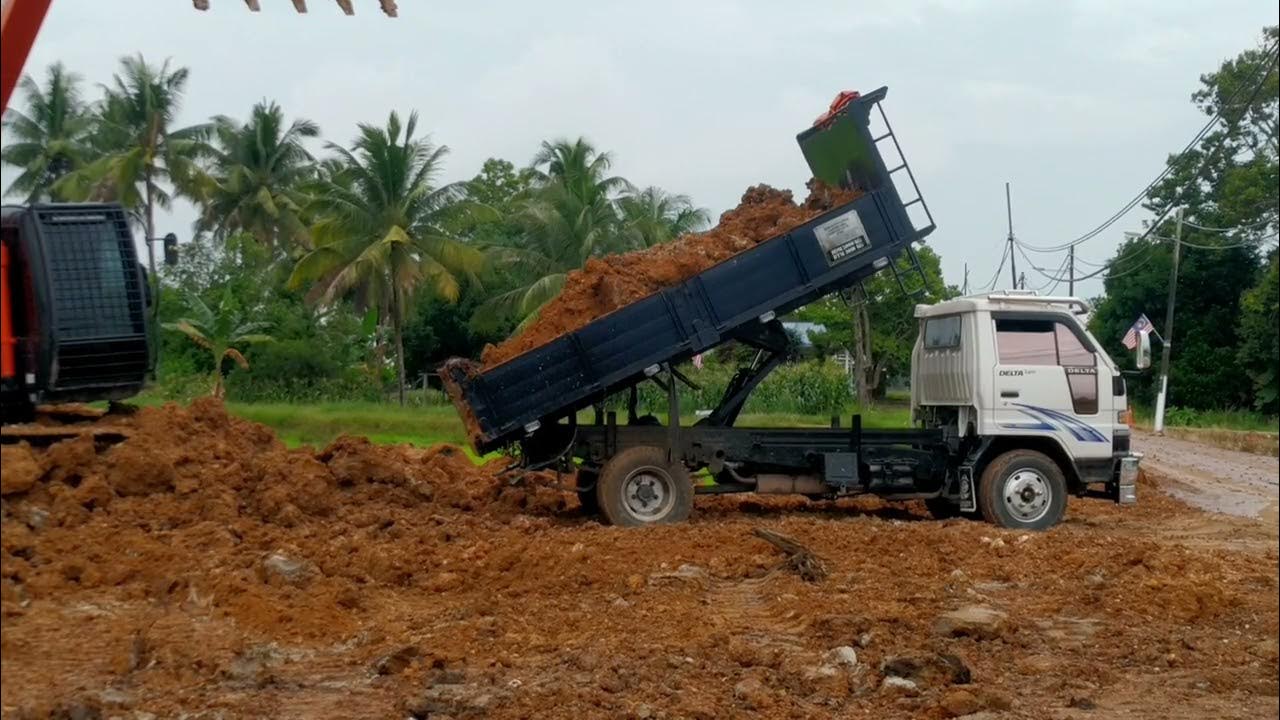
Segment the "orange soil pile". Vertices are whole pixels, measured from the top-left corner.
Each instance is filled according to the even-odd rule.
[[[482,355],[483,369],[488,369],[578,328],[623,306],[687,279],[739,253],[807,222],[821,213],[855,199],[860,193],[827,187],[816,181],[810,181],[808,198],[797,206],[790,192],[763,185],[748,188],[738,206],[722,214],[719,224],[709,231],[683,236],[669,243],[623,254],[590,259],[582,269],[570,272],[560,295],[541,310],[537,318],[518,334],[498,345],[486,347]]]
[[[1184,708],[1186,717],[1258,717],[1274,712],[1277,690],[1277,582],[1275,538],[1259,525],[1194,512],[1144,484],[1142,505],[1123,509],[1105,501],[1072,498],[1065,524],[1047,533],[1023,535],[969,520],[931,521],[920,507],[867,500],[816,503],[799,498],[702,497],[688,524],[633,530],[605,527],[582,515],[572,495],[549,486],[550,476],[514,485],[492,463],[476,468],[455,448],[384,447],[345,437],[318,451],[285,449],[267,428],[229,417],[216,402],[202,401],[187,409],[171,406],[98,421],[131,435],[124,443],[100,447],[87,436],[43,448],[4,445],[0,609],[3,631],[0,696],[4,717],[401,718],[941,718],[986,710],[996,718],[1068,716],[1097,705],[1091,716],[1165,717],[1169,707]],[[822,582],[805,582],[784,568],[776,549],[751,535],[761,525],[788,534],[821,555],[830,573]],[[973,603],[1005,614],[993,627],[956,633],[939,631],[939,615]]]

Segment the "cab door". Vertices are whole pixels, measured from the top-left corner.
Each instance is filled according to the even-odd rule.
[[[1071,318],[1048,316],[1043,313],[1011,313],[992,313],[996,340],[997,362],[994,368],[994,423],[1000,434],[1040,434],[1054,436],[1074,458],[1111,457],[1111,421],[1100,409],[1099,359],[1088,337]]]

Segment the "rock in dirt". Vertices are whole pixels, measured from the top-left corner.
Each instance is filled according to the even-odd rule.
[[[991,689],[984,689],[977,692],[977,697],[982,707],[995,711],[1007,711],[1013,709],[1014,701],[1012,696],[1002,691]]]
[[[378,659],[374,664],[374,671],[379,675],[391,675],[398,674],[410,666],[421,654],[417,646],[407,645]]]
[[[853,647],[847,646],[840,646],[827,652],[828,661],[833,664],[844,667],[850,670],[856,667],[858,663],[858,657],[856,652]]]
[[[254,645],[237,654],[223,670],[221,674],[232,682],[260,688],[272,684],[275,680],[272,668],[280,662],[281,654],[274,645]]]
[[[40,466],[26,443],[15,445],[5,445],[0,448],[0,495],[7,496],[26,492],[32,489],[43,474]]]
[[[262,562],[262,568],[266,582],[293,585],[301,585],[306,583],[316,571],[315,566],[308,561],[297,559],[281,551],[276,551],[267,556]]]
[[[1280,656],[1280,645],[1275,638],[1256,643],[1248,648],[1248,652],[1253,655],[1265,661],[1274,663]]]
[[[887,677],[897,677],[911,680],[928,685],[957,684],[968,684],[973,679],[968,665],[959,657],[949,653],[930,657],[908,656],[895,656],[887,658],[881,663],[880,672]]]
[[[416,697],[407,700],[402,703],[403,710],[411,717],[425,720],[444,716],[463,717],[485,717],[489,709],[500,699],[486,689],[469,685],[450,684],[432,686]]]
[[[886,676],[881,683],[881,692],[888,694],[912,697],[919,695],[920,690],[918,684],[909,679],[897,676]]]
[[[973,693],[963,689],[953,689],[945,694],[938,704],[945,716],[953,718],[968,715],[982,709],[981,703]]]
[[[970,637],[981,640],[994,639],[1002,636],[1006,628],[1007,617],[1005,613],[983,605],[969,605],[946,613],[938,617],[934,625],[935,634],[945,637]]]
[[[773,704],[771,693],[766,685],[756,677],[747,677],[736,684],[733,690],[734,698],[740,702],[746,708],[750,710],[762,710],[769,707]]]
[[[1094,700],[1086,696],[1074,696],[1074,695],[1069,698],[1067,705],[1072,708],[1089,711],[1096,709],[1097,706]]]

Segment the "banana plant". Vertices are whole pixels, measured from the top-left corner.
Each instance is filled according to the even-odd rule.
[[[212,396],[220,398],[225,394],[224,375],[222,369],[224,361],[229,359],[246,371],[250,366],[240,348],[254,344],[273,341],[272,337],[261,332],[269,327],[270,323],[258,321],[248,321],[228,290],[221,299],[216,310],[212,309],[196,295],[189,294],[187,300],[190,316],[162,325],[165,329],[182,333],[198,346],[210,352],[214,361]]]

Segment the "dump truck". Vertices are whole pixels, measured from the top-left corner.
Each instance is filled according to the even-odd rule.
[[[5,422],[28,420],[38,404],[124,399],[140,392],[154,363],[150,315],[154,305],[147,274],[140,263],[125,209],[117,203],[4,205],[0,210],[0,408]],[[165,239],[167,258],[176,252],[176,240]]]
[[[441,366],[441,376],[479,454],[506,448],[522,468],[574,471],[581,504],[615,525],[635,526],[684,520],[699,493],[793,493],[821,499],[872,493],[892,500],[922,499],[936,514],[974,513],[1004,527],[1040,530],[1062,518],[1069,494],[1098,490],[1120,503],[1133,503],[1139,456],[1130,450],[1125,383],[1117,367],[1079,319],[1090,308],[1083,300],[1012,293],[965,298],[916,308],[920,329],[912,360],[912,428],[867,430],[855,414],[847,427],[765,428],[740,427],[735,424],[751,392],[793,353],[780,317],[833,292],[858,302],[862,282],[879,271],[895,272],[906,290],[901,264],[919,270],[913,247],[937,227],[882,107],[887,88],[866,94],[844,93],[831,111],[796,138],[816,179],[860,192],[855,199],[716,265],[486,370],[456,358]],[[677,385],[693,384],[678,364],[731,340],[757,349],[755,360],[734,375],[717,407],[687,426]],[[650,381],[666,393],[666,422],[638,411],[638,386]],[[625,401],[626,418],[605,407],[614,397]],[[706,472],[715,482],[694,484],[691,475]]]

